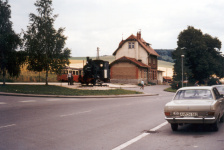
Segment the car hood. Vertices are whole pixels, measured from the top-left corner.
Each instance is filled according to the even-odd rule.
[[[211,106],[216,102],[213,100],[174,100],[166,104],[165,109],[165,111],[200,111],[211,110]]]

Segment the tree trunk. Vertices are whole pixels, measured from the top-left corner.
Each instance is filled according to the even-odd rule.
[[[5,69],[3,69],[3,85],[5,85],[5,81],[6,73]]]
[[[2,49],[1,55],[2,59],[1,64],[0,66],[3,72],[3,85],[5,85],[5,78],[6,74],[5,63],[5,59],[4,54]]]
[[[48,67],[46,70],[46,85],[48,85]]]
[[[39,83],[40,81],[40,71],[39,73]]]

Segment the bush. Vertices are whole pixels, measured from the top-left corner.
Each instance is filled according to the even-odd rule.
[[[6,78],[5,81],[6,82],[14,82],[14,80]],[[3,82],[3,79],[0,79],[0,82]]]
[[[150,85],[156,85],[156,83],[150,82],[147,83]]]
[[[215,85],[217,85],[216,81],[217,83],[217,80],[219,85],[220,83],[220,82],[218,78],[213,78],[213,77],[209,79],[207,83],[208,86]]]
[[[173,81],[171,84],[172,89],[177,89],[181,88],[182,84],[182,82],[178,81]]]

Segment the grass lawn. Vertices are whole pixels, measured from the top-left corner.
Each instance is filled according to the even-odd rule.
[[[169,92],[174,92],[174,94],[177,90],[178,89],[173,89],[170,87],[166,89],[163,90]]]
[[[53,95],[75,95],[79,96],[90,95],[117,95],[134,94],[143,94],[140,92],[133,91],[121,89],[103,90],[83,90],[73,89],[51,85],[45,86],[47,85],[15,85],[12,84],[8,85],[4,85],[6,86],[0,85],[0,92],[16,93],[33,94]]]

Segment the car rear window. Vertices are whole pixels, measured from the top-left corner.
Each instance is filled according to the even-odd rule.
[[[190,99],[188,100],[195,99],[213,99],[212,94],[210,90],[202,89],[195,89],[197,90],[193,89],[195,90],[181,90],[176,93],[174,100],[185,100]]]

